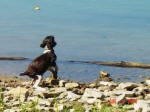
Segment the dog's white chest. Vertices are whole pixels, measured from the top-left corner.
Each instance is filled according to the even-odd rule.
[[[43,55],[45,53],[51,52],[52,51],[48,49],[47,45],[46,44],[44,52],[43,51]]]

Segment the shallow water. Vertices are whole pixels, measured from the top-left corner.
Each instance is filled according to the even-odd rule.
[[[1,0],[0,3],[0,56],[22,56],[27,57],[32,59],[41,54],[44,51],[39,46],[44,37],[48,35],[55,35],[57,43],[55,50],[58,57],[59,75],[62,78],[66,78],[78,81],[86,82],[92,81],[99,76],[99,71],[103,70],[112,74],[113,79],[120,77],[123,82],[125,76],[129,79],[124,81],[138,81],[143,80],[138,77],[141,73],[144,78],[150,74],[150,69],[133,69],[110,67],[77,63],[70,63],[65,60],[78,60],[101,61],[129,61],[146,63],[150,63],[150,57],[149,55],[150,49],[149,45],[150,41],[150,14],[149,16],[150,9],[149,5],[150,1],[148,0],[143,1],[139,0],[112,0],[114,1],[106,0],[54,0],[46,0],[42,1],[28,0],[24,1],[16,0],[11,1],[9,0]],[[0,61],[0,73],[17,76],[19,73],[24,71],[27,66],[30,62],[30,61]],[[36,11],[32,9],[35,6],[39,6],[41,10]],[[50,74],[47,72],[45,76],[46,77]]]

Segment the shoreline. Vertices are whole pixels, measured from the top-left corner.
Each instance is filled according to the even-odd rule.
[[[103,109],[110,110],[110,112],[116,111],[120,111],[129,112],[134,112],[142,110],[144,110],[140,112],[146,112],[150,111],[150,77],[149,77],[145,80],[139,83],[129,82],[115,82],[110,78],[110,74],[102,71],[100,73],[100,77],[96,81],[89,83],[81,83],[69,80],[63,80],[59,79],[55,80],[50,78],[47,78],[41,82],[40,86],[41,86],[47,90],[45,91],[37,90],[33,88],[30,84],[30,80],[21,78],[2,75],[0,75],[0,86],[1,92],[0,96],[4,96],[0,98],[2,102],[0,102],[0,106],[2,106],[0,109],[4,109],[1,111],[8,112],[17,112],[22,111],[31,112],[35,111],[44,112],[72,112],[76,111],[81,112],[94,112],[99,111]],[[92,110],[95,109],[96,111]]]

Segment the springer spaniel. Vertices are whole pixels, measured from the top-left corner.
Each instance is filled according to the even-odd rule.
[[[50,70],[50,72],[52,72],[54,78],[57,79],[57,75],[58,69],[56,62],[57,56],[56,56],[53,48],[56,46],[56,43],[54,39],[54,36],[47,36],[43,41],[40,46],[40,47],[45,48],[45,50],[42,55],[39,56],[32,61],[29,65],[26,71],[20,74],[20,76],[22,76],[26,75],[33,79],[31,84],[32,84],[35,89],[46,90],[43,88],[39,87],[39,84],[42,79],[43,74],[48,70]],[[54,70],[53,68],[54,66]]]

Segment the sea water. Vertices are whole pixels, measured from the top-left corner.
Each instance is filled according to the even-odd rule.
[[[31,60],[43,53],[43,49],[40,46],[40,44],[44,38],[48,35],[54,35],[57,43],[55,50],[57,57],[57,63],[59,67],[59,71],[58,76],[63,79],[69,79],[77,81],[85,82],[89,82],[94,80],[99,77],[99,71],[104,71],[110,73],[113,79],[119,78],[123,81],[141,81],[146,77],[150,75],[150,69],[133,69],[115,67],[111,67],[99,65],[95,65],[79,63],[72,63],[67,61],[70,60],[100,61],[126,61],[146,63],[150,63],[150,13],[149,0],[79,0],[1,0],[0,3],[0,56],[7,56],[12,57],[14,56],[30,58],[30,60],[22,61],[0,61],[0,73],[3,74],[17,76],[26,69]],[[48,71],[43,77],[47,77],[51,74]],[[40,10],[36,10],[32,9],[36,6],[40,7]],[[139,78],[139,74],[143,76],[143,78]]]

